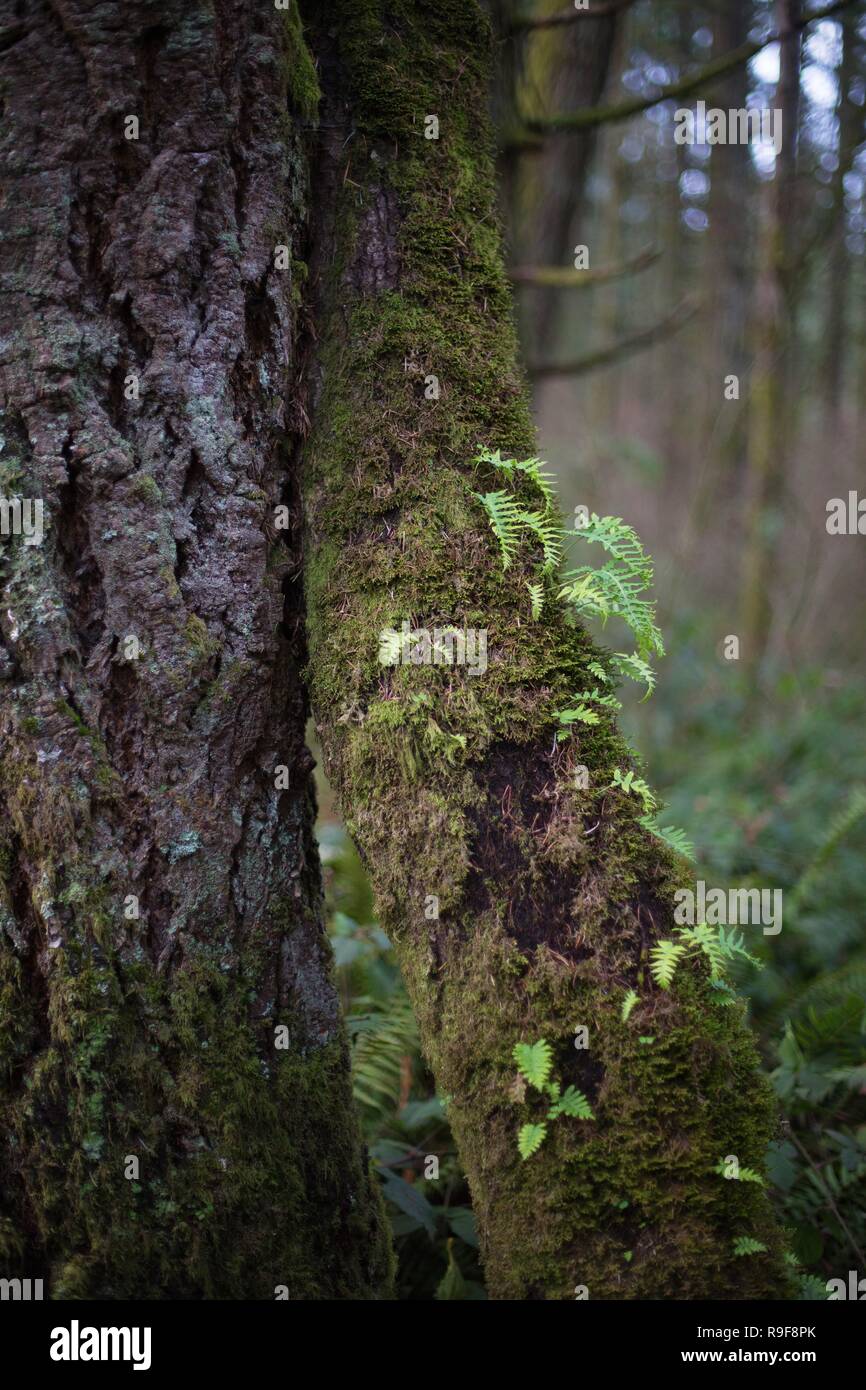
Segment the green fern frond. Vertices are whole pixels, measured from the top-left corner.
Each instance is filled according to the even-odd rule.
[[[568,1086],[565,1092],[557,1099],[548,1111],[548,1119],[552,1120],[562,1115],[567,1115],[584,1119],[594,1119],[594,1113],[586,1097],[573,1086]]]
[[[543,610],[544,596],[544,586],[542,582],[527,582],[526,586],[529,592],[531,600],[531,614],[534,622],[540,617]]]
[[[679,961],[686,953],[685,945],[668,940],[660,940],[650,951],[650,968],[653,979],[663,989],[668,989],[671,984]]]
[[[612,664],[619,674],[640,683],[645,681],[646,689],[644,700],[648,699],[652,694],[656,685],[656,677],[653,668],[637,652],[633,653],[616,652],[612,654],[611,659]]]
[[[490,524],[499,543],[504,570],[509,567],[518,547],[521,537],[521,524],[522,510],[513,497],[503,491],[495,491],[484,494],[474,494],[486,510]]]
[[[579,704],[573,708],[555,712],[561,725],[569,726],[575,722],[579,722],[589,725],[597,725],[600,721],[600,715],[583,704]],[[560,731],[560,738],[567,737],[568,733]]]
[[[794,914],[807,899],[827,862],[850,831],[866,814],[866,788],[856,785],[849,795],[847,804],[831,821],[815,853],[795,884],[786,896],[786,913]]]
[[[543,462],[536,457],[520,461],[511,458],[503,459],[499,450],[495,451],[484,449],[476,456],[475,464],[487,463],[495,467],[509,476],[513,476],[516,472],[521,472],[529,476],[543,494],[547,511],[555,509],[556,498],[553,475],[544,470]]]
[[[623,1023],[627,1022],[635,1006],[639,1001],[639,996],[633,989],[629,989],[623,1001],[621,1012],[621,1016]]]
[[[713,1172],[729,1180],[748,1182],[766,1186],[766,1182],[763,1176],[753,1169],[748,1167],[740,1166],[736,1177],[728,1175],[726,1171],[726,1164],[724,1158],[721,1158],[718,1163]]]
[[[614,769],[611,787],[617,787],[626,792],[639,797],[647,814],[652,813],[656,805],[656,798],[645,780],[636,776],[635,772],[631,769],[624,773],[618,767]]]
[[[521,1158],[525,1161],[539,1150],[547,1135],[547,1125],[527,1123],[522,1126],[518,1135],[518,1148]]]
[[[693,844],[689,841],[684,831],[679,828],[659,825],[654,815],[647,815],[642,818],[640,823],[655,836],[676,852],[693,861],[695,857]]]
[[[575,697],[577,701],[582,702],[590,701],[605,707],[617,710],[622,708],[621,702],[611,693],[602,692],[597,686],[590,690],[585,690],[581,692]]]
[[[733,1243],[733,1252],[735,1256],[745,1256],[753,1254],[762,1253],[767,1251],[767,1246],[763,1243],[750,1237],[743,1236],[735,1239]]]
[[[677,929],[683,941],[702,952],[709,960],[712,978],[717,979],[721,978],[724,973],[726,954],[720,943],[717,930],[703,922],[692,927],[684,926]]]
[[[718,947],[726,959],[742,958],[759,970],[764,969],[764,963],[745,948],[743,933],[735,928],[726,929],[720,926],[717,930]]]
[[[606,684],[610,684],[611,680],[610,676],[603,666],[595,660],[588,662],[587,667],[590,673],[596,676],[596,678]]]
[[[549,1043],[544,1039],[539,1039],[535,1044],[518,1043],[514,1045],[512,1055],[520,1073],[528,1083],[538,1090],[543,1090],[549,1079],[553,1059],[552,1050]]]
[[[407,997],[399,990],[368,1013],[351,1015],[347,1021],[353,1043],[351,1061],[353,1093],[356,1102],[366,1114],[381,1121],[396,1111],[404,1082],[404,1058],[415,1054],[420,1046],[415,1016]],[[362,1005],[368,1002],[364,996],[354,1002]]]
[[[560,520],[555,516],[550,516],[537,512],[519,512],[520,520],[537,538],[542,544],[544,556],[543,570],[547,572],[555,571],[561,564],[564,529]]]

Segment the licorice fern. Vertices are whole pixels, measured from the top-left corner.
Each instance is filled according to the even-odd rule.
[[[536,1153],[543,1143],[548,1133],[548,1123],[564,1115],[587,1120],[594,1119],[594,1114],[587,1098],[573,1086],[568,1086],[563,1093],[557,1081],[551,1079],[553,1053],[549,1043],[543,1038],[533,1044],[515,1043],[512,1054],[517,1066],[520,1077],[534,1089],[547,1096],[550,1102],[544,1122],[526,1123],[518,1131],[518,1151],[524,1161]]]
[[[503,489],[473,494],[484,508],[498,541],[504,570],[509,568],[524,537],[540,541],[543,555],[541,575],[550,579],[560,568],[565,540],[568,535],[601,547],[611,558],[598,569],[585,565],[566,572],[559,581],[558,598],[569,603],[578,617],[619,618],[631,629],[636,642],[637,652],[612,654],[611,663],[619,675],[645,682],[648,696],[656,683],[647,658],[653,653],[664,655],[663,639],[655,621],[655,602],[644,596],[653,586],[653,565],[634,529],[617,517],[592,515],[584,527],[570,531],[564,527],[558,508],[552,478],[538,458],[522,460],[503,458],[499,450],[481,449],[474,459],[475,466],[489,465],[513,483],[528,478],[540,494],[541,506],[533,510],[521,505],[514,494]],[[537,616],[538,602],[533,594],[533,615]]]

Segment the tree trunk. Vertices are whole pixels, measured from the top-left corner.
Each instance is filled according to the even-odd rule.
[[[782,111],[782,147],[777,157],[773,181],[764,184],[754,308],[754,362],[750,387],[747,450],[748,492],[741,600],[744,658],[752,681],[756,681],[769,649],[773,624],[773,579],[777,571],[777,549],[782,527],[781,511],[788,446],[794,435],[792,417],[797,406],[792,386],[792,345],[795,341],[795,302],[793,276],[793,244],[800,87],[800,32],[795,28],[800,12],[799,0],[775,0],[776,26],[780,34],[780,72],[774,105]]]
[[[614,769],[630,766],[633,755],[610,721],[555,746],[556,713],[593,680],[586,667],[598,651],[549,594],[541,620],[532,623],[525,581],[538,577],[526,553],[505,572],[476,494],[502,486],[495,468],[471,465],[481,445],[522,459],[535,449],[525,389],[517,371],[510,302],[496,223],[487,98],[488,30],[474,0],[427,6],[419,0],[336,0],[315,39],[325,90],[322,187],[340,187],[340,200],[314,272],[322,317],[310,379],[314,426],[306,456],[308,629],[313,703],[329,776],[374,884],[383,925],[394,940],[429,1058],[470,1179],[490,1291],[494,1297],[567,1299],[580,1287],[596,1298],[761,1298],[784,1290],[779,1238],[761,1185],[724,1179],[713,1171],[726,1155],[759,1169],[775,1124],[772,1101],[739,1007],[720,1008],[701,965],[682,966],[670,991],[655,987],[647,969],[648,950],[673,930],[674,889],[689,883],[684,865],[641,826],[637,799],[611,787]],[[556,1120],[540,1150],[524,1162],[517,1151],[517,1129],[542,1114],[517,1083],[512,1049],[543,1037],[552,1045],[557,1080],[585,1092],[596,1118]],[[489,633],[489,664],[482,675],[457,666],[381,666],[380,635],[407,620],[413,630],[465,626]],[[764,1244],[765,1251],[737,1258],[733,1241],[744,1235]],[[640,998],[627,1023],[621,1006],[630,987]],[[439,139],[424,138],[429,115],[439,116]]]
[[[377,1297],[390,1287],[389,1241],[352,1110],[347,1055],[323,929],[306,723],[296,527],[276,536],[274,505],[298,512],[291,453],[304,425],[294,382],[306,175],[300,132],[317,108],[316,78],[295,14],[243,0],[171,0],[133,5],[3,3],[2,258],[2,492],[44,500],[47,531],[42,545],[2,541],[0,1058],[2,1062],[0,1262],[4,1276],[46,1277],[53,1298],[253,1298]]]
[[[830,253],[829,294],[826,318],[825,383],[824,399],[827,423],[833,430],[838,424],[845,386],[845,368],[848,355],[848,309],[849,279],[848,218],[845,202],[845,183],[852,170],[863,132],[863,119],[859,108],[852,99],[852,84],[859,74],[856,52],[857,37],[853,16],[849,13],[840,17],[842,51],[838,74],[839,91],[837,105],[838,135],[838,161],[833,177],[833,224]]]

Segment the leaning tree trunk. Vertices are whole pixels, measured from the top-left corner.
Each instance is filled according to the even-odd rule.
[[[480,445],[522,458],[535,450],[525,391],[517,373],[510,304],[496,226],[486,99],[488,30],[474,0],[428,6],[418,0],[336,0],[315,39],[325,89],[322,186],[341,190],[329,250],[312,269],[324,299],[316,359],[309,375],[314,426],[307,454],[307,586],[312,696],[328,771],[374,884],[384,925],[394,940],[424,1041],[471,1183],[490,1289],[497,1298],[569,1298],[582,1287],[594,1298],[769,1296],[785,1288],[778,1234],[760,1184],[725,1180],[713,1171],[724,1156],[758,1169],[775,1128],[772,1102],[739,1008],[720,1009],[704,971],[683,966],[669,992],[654,987],[646,969],[649,946],[671,931],[674,887],[684,882],[682,867],[641,825],[632,798],[610,788],[613,768],[628,766],[630,752],[612,724],[603,724],[554,749],[555,715],[588,682],[589,636],[568,626],[554,602],[532,623],[525,581],[536,577],[527,558],[503,571],[487,521],[473,494],[502,486],[494,469],[471,467]],[[517,1155],[517,1128],[539,1115],[515,1081],[512,1047],[543,1037],[553,1046],[557,1079],[586,1093],[596,1119],[556,1120],[543,1147],[526,1162]],[[489,631],[489,668],[380,665],[380,634],[407,620],[415,630],[453,625]],[[735,1257],[734,1240],[745,1235],[768,1247],[763,1253]],[[641,997],[627,1023],[621,1005],[629,986]]]
[[[296,244],[308,208],[299,130],[316,109],[316,77],[295,16],[248,0],[172,0],[121,6],[74,0],[2,4],[2,493],[44,500],[46,532],[42,545],[3,539],[0,696],[0,1065],[0,1271],[47,1278],[53,1298],[374,1297],[388,1289],[391,1254],[352,1109],[347,1057],[323,929],[305,723],[296,531],[274,533],[275,504],[298,513],[287,447],[304,422],[292,390],[299,282]]]

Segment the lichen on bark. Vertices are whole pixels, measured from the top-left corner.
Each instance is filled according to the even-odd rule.
[[[3,486],[44,500],[49,527],[41,547],[3,540],[0,632],[0,1268],[5,1277],[45,1277],[51,1298],[269,1298],[376,1298],[390,1290],[390,1239],[352,1107],[348,1058],[324,933],[302,681],[303,627],[292,578],[298,529],[276,541],[271,522],[277,502],[298,517],[289,446],[303,426],[294,389],[300,299],[295,268],[307,213],[308,177],[301,130],[315,115],[317,84],[296,13],[238,0],[169,0],[130,7],[59,0],[30,8],[3,60],[2,342]],[[278,244],[290,253],[286,272],[274,264]]]
[[[725,1180],[712,1170],[725,1155],[759,1170],[777,1119],[740,1006],[722,1009],[700,964],[682,966],[670,992],[654,987],[647,968],[649,948],[671,931],[674,889],[687,882],[685,866],[640,825],[640,804],[611,785],[613,768],[633,765],[633,755],[610,720],[555,745],[556,711],[587,685],[595,647],[552,603],[533,623],[525,581],[536,577],[529,548],[504,572],[485,515],[472,494],[501,486],[493,469],[472,466],[481,446],[521,458],[536,452],[526,390],[520,377],[497,219],[493,153],[487,114],[489,28],[475,0],[446,0],[432,8],[410,0],[338,0],[324,21],[310,14],[324,95],[319,184],[341,190],[331,226],[317,213],[318,355],[310,370],[313,431],[306,454],[309,681],[326,767],[373,884],[383,924],[394,941],[426,1049],[469,1176],[490,1291],[495,1297],[565,1299],[585,1285],[591,1298],[759,1298],[786,1290],[780,1235],[761,1185]],[[558,1120],[541,1150],[525,1163],[517,1154],[516,1130],[535,1113],[515,1101],[513,1045],[542,1037],[553,1044],[558,1079],[589,1097],[595,1120]],[[460,667],[379,665],[380,634],[408,620],[413,628],[463,627],[488,630],[488,668],[481,676]],[[747,1258],[733,1254],[739,1235],[762,1241],[767,1251]],[[641,1000],[625,1023],[621,1005],[629,987]],[[439,117],[439,139],[425,138],[429,115]],[[580,1026],[589,1029],[589,1050],[573,1046]],[[438,398],[424,389],[432,375],[441,383]],[[586,789],[574,774],[580,764],[590,772]],[[521,496],[538,503],[528,480]]]

